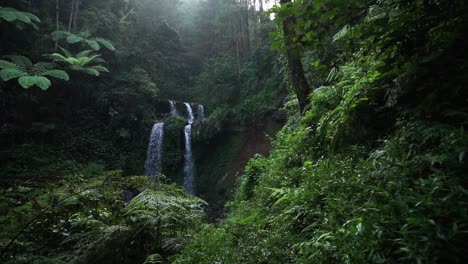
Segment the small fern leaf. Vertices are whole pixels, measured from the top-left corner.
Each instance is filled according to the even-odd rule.
[[[18,81],[21,86],[26,89],[30,88],[30,87],[35,85],[42,89],[43,90],[47,90],[51,85],[51,83],[49,79],[45,77],[41,76],[33,75],[35,76],[26,76],[20,77]]]
[[[93,49],[97,51],[98,50],[100,50],[100,46],[98,42],[94,40],[86,40],[86,43]]]
[[[48,76],[60,79],[67,81],[69,80],[69,76],[65,71],[61,70],[49,70],[44,72],[40,75]]]
[[[9,80],[25,76],[27,76],[27,73],[18,69],[10,68],[6,69],[2,69],[0,72],[0,78],[4,81],[9,81]]]
[[[97,42],[98,42],[108,49],[112,51],[116,50],[115,49],[115,47],[112,42],[109,41],[101,38],[95,38]]]

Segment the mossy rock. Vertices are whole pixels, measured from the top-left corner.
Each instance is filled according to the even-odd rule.
[[[178,116],[174,116],[167,119],[165,123],[164,135],[163,154],[163,158],[162,162],[163,166],[163,173],[175,182],[179,183],[183,183],[183,174],[184,152],[185,148],[184,133],[184,128],[187,123],[186,119],[182,117]]]

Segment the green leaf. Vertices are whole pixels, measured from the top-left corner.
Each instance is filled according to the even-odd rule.
[[[39,73],[44,71],[53,69],[57,67],[58,65],[56,63],[44,62],[40,62],[35,64],[34,63],[33,70]]]
[[[54,59],[65,61],[67,61],[67,58],[61,54],[57,53],[54,53],[49,56],[52,57]]]
[[[86,40],[86,42],[91,48],[95,50],[99,50],[100,48],[100,46],[98,42],[93,40]]]
[[[109,41],[101,38],[96,38],[97,43],[98,42],[108,49],[112,51],[116,50],[115,49],[114,45]]]
[[[58,30],[60,31],[55,31],[51,33],[52,39],[55,41],[61,39],[66,39],[69,35],[70,37],[71,33],[66,31],[64,31]]]
[[[100,75],[99,71],[96,70],[91,68],[82,68],[78,71],[80,71],[87,74],[95,76],[99,76]]]
[[[0,72],[0,76],[2,80],[7,81],[11,80],[12,79],[22,77],[27,75],[27,73],[18,69],[10,68],[6,69],[2,69]]]
[[[83,51],[77,54],[76,57],[77,58],[87,57],[93,52],[95,51],[91,50],[86,50],[84,51]]]
[[[97,70],[99,72],[109,72],[109,70],[105,67],[100,65],[96,65],[98,66],[94,66],[90,68]]]
[[[10,59],[14,63],[19,66],[22,67],[29,67],[33,66],[33,65],[30,59],[24,56],[14,55],[8,55],[4,57]]]
[[[67,81],[69,80],[69,76],[68,75],[65,71],[61,70],[50,70],[43,72],[42,75],[47,76],[48,76],[60,79]]]
[[[80,37],[75,35],[71,35],[69,36],[68,36],[66,40],[67,40],[68,43],[73,44],[80,42],[84,39]]]
[[[279,41],[276,41],[272,43],[271,48],[273,50],[279,49],[282,45],[283,44]]]
[[[8,68],[19,69],[18,65],[15,64],[11,62],[4,60],[0,60],[0,69],[6,69]]]
[[[42,89],[43,90],[47,90],[51,85],[51,83],[49,79],[45,77],[41,76],[38,76],[34,75],[36,76],[26,76],[19,78],[18,82],[23,88],[27,89],[35,85]]]

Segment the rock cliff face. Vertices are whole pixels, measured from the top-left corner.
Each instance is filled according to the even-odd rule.
[[[199,143],[194,146],[196,165],[196,179],[198,188],[198,195],[209,203],[208,213],[214,219],[222,217],[224,204],[231,195],[239,178],[244,172],[245,165],[251,157],[258,154],[264,156],[268,155],[271,147],[271,140],[282,127],[285,121],[272,115],[268,115],[254,125],[244,128],[226,131],[207,142]]]

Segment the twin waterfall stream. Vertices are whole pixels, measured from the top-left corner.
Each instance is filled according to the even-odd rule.
[[[145,175],[152,176],[159,176],[162,172],[162,160],[163,154],[164,132],[164,122],[159,122],[154,124],[151,132],[149,144],[148,143],[147,157],[145,163]],[[187,110],[187,120],[188,124],[184,127],[185,149],[184,160],[184,188],[188,194],[195,195],[196,191],[194,171],[194,163],[192,155],[192,146],[191,142],[192,132],[192,125],[195,120],[191,104],[189,103],[184,103]],[[203,105],[198,105],[197,110],[197,121],[204,121],[204,109]],[[178,114],[175,101],[169,101],[170,107],[170,116],[177,116]]]

